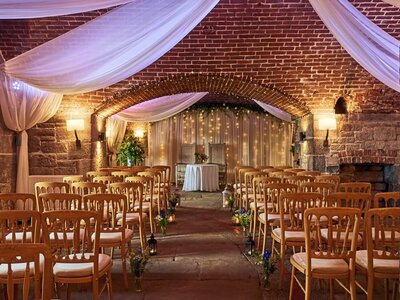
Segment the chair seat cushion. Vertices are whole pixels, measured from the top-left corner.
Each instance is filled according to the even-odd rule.
[[[107,244],[117,244],[121,242],[122,242],[122,232],[101,232],[100,235],[100,245]],[[125,228],[125,242],[131,240],[133,236],[133,232],[131,229],[127,228]],[[92,236],[92,241],[94,238],[94,233]]]
[[[24,233],[22,232],[15,232],[14,241],[18,242],[22,242],[23,241]],[[25,241],[28,242],[32,242],[32,232],[29,231],[25,233]],[[13,240],[13,235],[14,234],[10,233],[6,235],[6,242],[12,242]]]
[[[348,265],[344,259],[329,259],[311,258],[311,269],[312,273],[329,274],[335,275],[336,274],[341,274],[345,273],[349,271]],[[307,263],[307,256],[305,252],[300,252],[292,255],[291,260],[292,264],[297,267],[301,267],[304,274],[306,269]]]
[[[305,240],[305,235],[304,231],[289,231],[285,230],[285,239],[286,241],[297,242],[304,242]],[[281,228],[275,228],[274,230],[273,228],[272,234],[279,238],[281,241],[282,239],[282,237]]]
[[[13,278],[23,278],[25,275],[26,263],[14,263],[10,265],[13,273]],[[8,264],[0,264],[0,278],[7,278],[8,276]],[[39,264],[40,272],[42,272],[44,264],[44,258],[41,254],[39,257]],[[30,263],[29,265],[30,271],[30,275],[34,275],[34,263]]]
[[[89,262],[75,263],[59,263],[59,262],[54,265],[53,270],[55,276],[64,277],[81,277],[90,276],[94,274],[93,263]],[[112,266],[112,261],[110,256],[103,254],[99,254],[99,272],[103,271],[107,268]],[[85,257],[89,257],[89,255],[94,255],[91,253],[84,253]],[[77,254],[78,258],[82,257],[82,254]],[[69,257],[73,258],[73,255],[69,255]]]
[[[327,228],[323,228],[322,230],[321,228],[321,235],[323,239],[328,240],[328,230]],[[360,244],[361,244],[363,240],[361,235],[359,233],[357,236],[357,243]],[[350,241],[351,243],[352,236],[353,238],[353,233],[351,232],[350,231],[347,239],[349,243]],[[340,240],[343,241],[345,237],[345,233],[343,232],[341,232],[340,235]],[[333,231],[332,234],[333,239],[336,240],[337,238],[337,232],[335,231]]]
[[[395,274],[399,274],[400,270],[400,262],[399,258],[391,259],[386,259],[374,258],[373,261],[373,266],[374,272],[385,273]],[[355,262],[357,266],[362,268],[366,270],[368,269],[368,257],[367,250],[358,250],[360,251],[356,251],[356,260]]]
[[[267,215],[269,223],[278,224],[280,223],[280,214],[270,214],[268,213]],[[259,213],[259,218],[263,221],[265,222],[265,213],[261,213],[260,215]],[[291,217],[287,214],[284,214],[284,220],[289,220],[290,218]]]

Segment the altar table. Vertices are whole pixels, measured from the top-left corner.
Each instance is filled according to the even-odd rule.
[[[184,180],[183,191],[217,191],[219,187],[218,180],[219,179],[218,175],[219,169],[218,165],[212,164],[188,164],[186,167]]]

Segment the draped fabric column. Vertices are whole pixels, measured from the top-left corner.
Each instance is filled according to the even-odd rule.
[[[180,160],[180,145],[195,143],[198,152],[208,154],[208,143],[226,143],[226,156],[229,179],[233,178],[233,168],[237,165],[250,165],[254,166],[269,165],[291,165],[292,161],[290,152],[292,124],[267,115],[251,112],[237,116],[229,110],[225,111],[218,110],[208,113],[201,110],[193,110],[184,112],[170,118],[151,124],[149,138],[149,161],[156,165],[160,164],[173,166]]]
[[[28,137],[27,130],[39,123],[45,122],[53,116],[58,109],[62,99],[62,95],[41,91],[28,85],[18,81],[0,72],[0,105],[4,121],[6,126],[19,134],[19,140],[17,152],[17,170],[16,191],[24,193],[28,191],[29,168],[28,147]]]
[[[114,116],[112,116],[106,119],[106,139],[109,155],[109,160],[110,166],[115,165],[116,154],[123,139],[124,138],[127,125],[127,122],[119,119]]]

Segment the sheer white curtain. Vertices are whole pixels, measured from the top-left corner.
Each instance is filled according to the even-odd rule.
[[[276,117],[285,121],[290,122],[292,117],[290,116],[292,115],[280,109],[273,106],[257,100],[253,99],[256,103],[266,111],[272,115]]]
[[[115,116],[112,116],[106,119],[106,140],[109,153],[109,162],[110,166],[115,165],[115,163],[116,153],[117,153],[122,140],[124,138],[127,125],[127,122],[116,118]]]
[[[11,130],[19,133],[19,144],[17,152],[17,169],[16,192],[28,192],[29,165],[28,150],[28,137],[26,130],[32,127],[38,123],[44,122],[51,118],[55,114],[58,109],[62,99],[62,95],[41,91],[5,75],[6,74],[0,72],[0,105],[5,125]]]
[[[232,179],[233,169],[238,164],[258,166],[265,165],[292,165],[292,156],[290,152],[292,129],[292,124],[263,114],[250,113],[237,117],[230,111],[222,111],[216,110],[209,114],[197,110],[189,112],[184,112],[170,118],[151,124],[149,140],[149,162],[154,165],[158,164],[174,166],[179,161],[181,153],[180,144],[197,144],[197,151],[208,154],[208,143],[227,143],[227,161],[229,178]]]
[[[54,0],[0,0],[0,19],[14,19],[37,18],[72,14],[101,9],[132,2],[134,0],[70,0],[66,1]]]
[[[129,77],[153,63],[183,39],[210,11],[217,4],[219,0],[203,0],[199,1],[185,0],[139,0],[119,7],[44,44],[22,54],[6,62],[4,66],[6,73],[42,90],[63,94],[71,94],[88,92],[109,86]]]
[[[346,0],[325,1],[315,0],[309,0],[313,7],[327,27],[342,46],[354,59],[372,75],[383,83],[400,93],[400,42],[378,27]]]
[[[186,109],[204,97],[208,93],[181,93],[183,94],[178,94],[156,98],[133,106],[117,114],[116,118],[127,121],[134,122],[154,122],[162,120],[170,117]]]

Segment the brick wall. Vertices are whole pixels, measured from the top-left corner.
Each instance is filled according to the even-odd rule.
[[[65,118],[81,113],[88,122],[95,108],[105,101],[110,101],[110,97],[120,89],[177,74],[202,73],[215,73],[228,74],[261,84],[273,84],[283,91],[304,103],[314,112],[332,108],[336,98],[346,92],[352,114],[345,123],[356,123],[355,116],[362,116],[363,126],[379,128],[368,114],[398,117],[400,112],[400,95],[386,87],[361,68],[342,48],[325,27],[307,0],[262,1],[258,0],[221,0],[212,12],[186,37],[170,51],[156,62],[133,77],[105,89],[81,95],[65,96],[59,113],[47,123],[37,126],[30,131],[31,172],[35,174],[44,173],[77,173],[105,163],[103,158],[93,161],[89,158],[104,152],[104,147],[96,142],[96,130],[89,126],[80,135],[84,145],[78,152],[74,147],[74,135],[65,131]],[[68,31],[106,12],[101,11],[51,18],[27,20],[0,21],[0,49],[6,59],[10,59]],[[357,136],[351,137],[340,135],[336,141],[332,141],[332,149],[343,147],[330,153],[320,149],[318,143],[323,140],[323,133],[316,131],[315,158],[321,160],[325,155],[344,158],[358,156],[356,151],[358,146],[365,146],[364,158],[382,156],[398,161],[398,144],[392,142],[389,150],[376,135],[372,140],[362,139],[370,135],[355,125]],[[352,0],[351,2],[379,26],[396,38],[400,40],[400,10],[377,0]],[[6,166],[0,178],[0,184],[12,190],[10,179],[15,177],[15,158],[12,140],[13,134],[0,125],[0,162]],[[344,124],[343,135],[350,134]],[[399,124],[391,125],[385,122],[386,126],[397,128]]]

